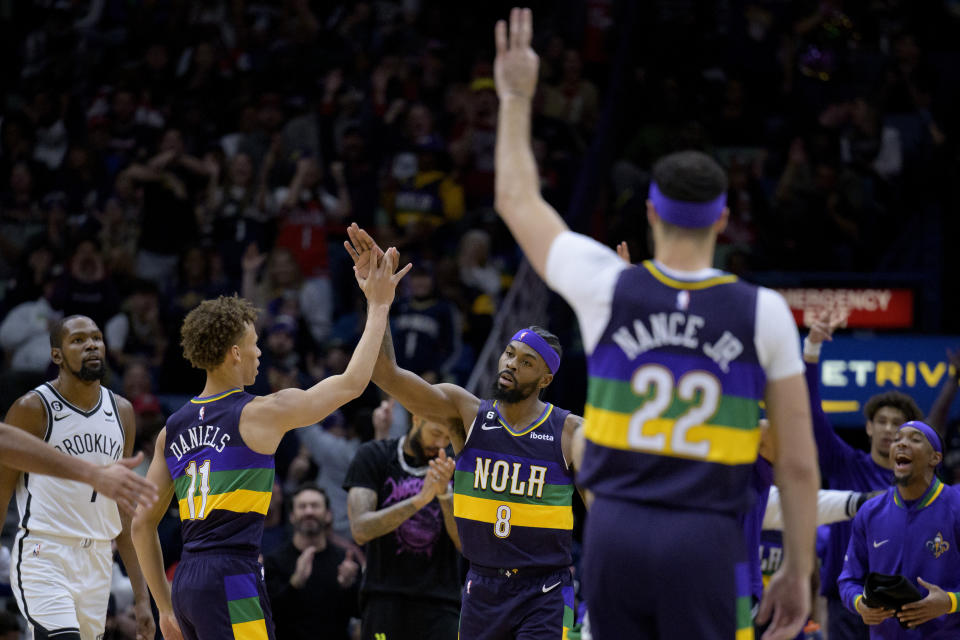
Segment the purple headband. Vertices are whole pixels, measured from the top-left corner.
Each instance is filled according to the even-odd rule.
[[[511,341],[518,341],[531,347],[539,354],[546,364],[552,375],[555,374],[560,364],[560,356],[544,339],[531,329],[520,329],[511,339]]]
[[[933,428],[921,421],[909,421],[899,426],[898,431],[908,427],[913,428],[923,433],[935,451],[942,453],[942,447],[940,437]]]
[[[673,199],[663,194],[655,183],[651,181],[648,196],[659,217],[666,222],[685,228],[700,228],[709,226],[719,219],[726,204],[726,192],[722,193],[716,198],[710,201],[702,202],[692,202]]]

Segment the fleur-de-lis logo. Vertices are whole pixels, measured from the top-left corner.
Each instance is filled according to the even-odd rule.
[[[926,542],[926,548],[931,551],[935,558],[938,558],[950,548],[950,543],[944,540],[941,532],[938,532],[934,539]]]

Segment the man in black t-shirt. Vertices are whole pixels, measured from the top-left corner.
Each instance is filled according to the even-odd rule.
[[[327,535],[332,519],[327,495],[322,488],[312,484],[303,484],[293,493],[290,519],[294,532],[292,539],[264,559],[264,573],[275,621],[277,640],[305,640],[319,638],[334,640],[347,640],[349,619],[358,615],[357,604],[359,565],[341,548],[329,542]]]
[[[458,576],[458,555],[459,541],[453,514],[453,492],[449,489],[455,461],[446,455],[449,439],[445,428],[414,416],[412,428],[405,437],[369,442],[360,447],[346,475],[344,487],[348,492],[348,512],[352,534],[357,543],[367,546],[367,565],[361,587],[362,640],[423,640],[453,640],[457,637],[460,605],[460,582]]]

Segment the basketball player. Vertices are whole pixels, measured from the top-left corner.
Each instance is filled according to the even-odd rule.
[[[40,474],[89,484],[99,494],[114,500],[122,510],[132,514],[139,500],[149,505],[156,499],[154,486],[131,470],[139,465],[143,458],[142,453],[132,458],[124,458],[114,464],[103,466],[92,464],[80,458],[62,453],[39,438],[11,425],[0,423],[0,504],[9,504],[9,499],[13,492],[20,472]]]
[[[572,501],[573,492],[572,441],[583,419],[540,399],[540,392],[551,383],[561,361],[561,348],[557,337],[538,326],[518,330],[505,347],[499,361],[499,374],[490,399],[480,399],[461,387],[447,383],[433,385],[397,365],[390,333],[387,329],[372,381],[413,414],[448,426],[456,460],[454,475],[454,510],[462,551],[470,564],[462,597],[459,636],[462,640],[562,637],[573,624],[573,586],[570,572],[573,522]],[[369,235],[354,224],[347,230],[352,242],[344,243],[361,273],[379,250]]]
[[[500,102],[495,160],[495,206],[537,271],[575,309],[588,358],[589,384],[585,423],[586,445],[580,481],[595,495],[585,528],[584,588],[595,638],[752,638],[749,610],[750,585],[737,518],[750,506],[749,477],[757,455],[759,400],[765,400],[777,456],[776,478],[784,501],[785,559],[780,571],[773,577],[758,615],[762,622],[774,615],[765,638],[793,638],[805,621],[810,601],[808,582],[812,567],[816,495],[818,476],[798,334],[789,310],[780,295],[711,269],[716,236],[726,226],[726,177],[718,165],[702,153],[686,152],[664,157],[654,168],[647,213],[654,239],[655,260],[628,267],[610,248],[568,230],[560,216],[540,196],[537,170],[530,144],[531,105],[537,82],[538,58],[531,48],[532,12],[514,8],[509,27],[502,21],[496,25],[495,81]]]
[[[138,640],[152,640],[155,628],[149,597],[130,537],[130,516],[119,513],[117,503],[83,483],[24,472],[15,486],[21,520],[12,551],[16,558],[11,567],[11,584],[18,604],[35,638],[96,640],[104,634],[111,583],[113,559],[111,544],[114,538],[133,588]],[[44,440],[63,453],[97,465],[108,465],[132,454],[135,437],[135,416],[131,403],[100,385],[106,371],[105,349],[102,333],[90,317],[73,315],[56,322],[50,331],[51,358],[59,367],[58,379],[42,384],[18,399],[10,409],[5,421]],[[10,472],[4,471],[0,499],[4,508],[9,501]]]
[[[318,422],[340,406],[359,396],[368,384],[397,283],[409,269],[409,265],[395,275],[398,253],[392,248],[358,281],[369,303],[365,331],[344,373],[328,377],[307,390],[290,388],[260,398],[244,392],[243,387],[255,383],[260,354],[254,323],[257,313],[249,302],[235,296],[205,301],[187,315],[181,330],[184,355],[195,366],[207,371],[204,391],[171,416],[158,437],[155,456],[146,476],[158,486],[160,500],[151,508],[139,508],[134,521],[134,540],[149,586],[157,604],[161,629],[165,640],[212,640],[223,638],[265,639],[275,637],[261,567],[258,561],[264,519],[270,500],[274,477],[274,454],[283,435],[289,430]],[[156,528],[175,492],[179,507],[184,543],[183,555],[175,575],[172,592],[164,574],[162,554]]]

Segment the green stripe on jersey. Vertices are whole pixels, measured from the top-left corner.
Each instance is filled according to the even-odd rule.
[[[627,414],[632,414],[653,397],[654,390],[642,395],[634,393],[630,383],[606,378],[590,377],[587,404],[610,411]],[[759,418],[759,406],[756,400],[730,395],[722,395],[716,411],[713,416],[702,422],[715,425],[741,429],[755,429]],[[697,392],[692,401],[681,400],[674,389],[671,404],[659,417],[666,419],[675,419],[686,413],[690,408],[699,406],[702,401],[702,391]]]
[[[491,476],[487,477],[486,490],[474,489],[475,477],[474,472],[460,471],[455,471],[454,484],[455,493],[480,498],[502,500],[500,501],[524,504],[554,506],[572,506],[573,484],[559,485],[543,484],[542,497],[527,496],[528,487],[525,480],[523,486],[524,493],[521,497],[510,493],[510,481],[507,482],[507,487],[502,493],[491,490]],[[521,485],[518,481],[518,490]]]
[[[209,495],[223,494],[240,489],[262,492],[272,492],[274,477],[274,469],[264,468],[217,471],[210,472],[209,483]],[[193,478],[189,475],[185,474],[174,480],[176,494],[179,499],[185,498]],[[196,495],[200,495],[199,486],[195,489]]]

